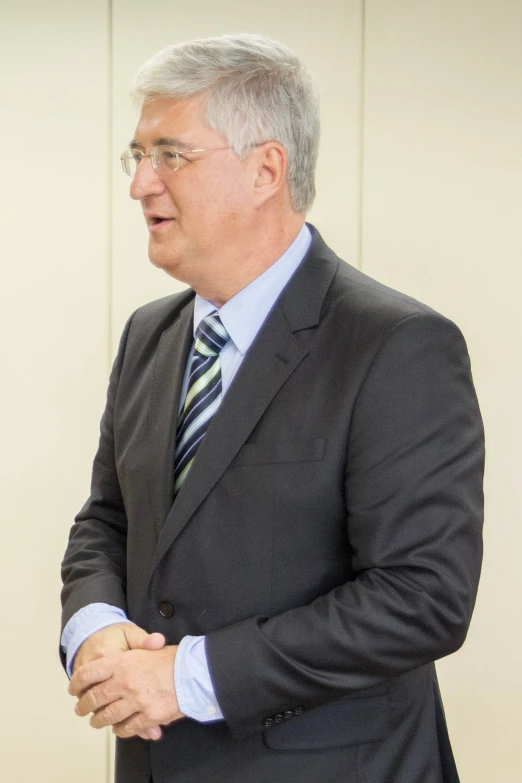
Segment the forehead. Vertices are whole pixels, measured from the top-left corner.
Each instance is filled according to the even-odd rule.
[[[205,110],[206,102],[204,94],[187,99],[159,98],[148,102],[143,105],[135,133],[135,140],[144,145],[154,144],[156,139],[168,137],[175,140],[188,148],[194,145],[198,146],[207,141],[214,141],[221,138],[218,134],[207,126],[205,118]]]

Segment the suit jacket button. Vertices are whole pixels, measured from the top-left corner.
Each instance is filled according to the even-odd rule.
[[[294,713],[293,710],[288,710],[283,713],[283,718],[284,716],[285,720],[292,719],[290,718],[294,717]]]
[[[304,707],[300,706],[298,706],[293,709],[293,714],[295,715],[299,715],[303,713],[304,711]]]
[[[267,728],[273,725],[274,721],[274,719],[270,717],[263,719],[262,725]]]
[[[273,720],[275,721],[273,722],[277,724],[281,723],[284,719],[284,716],[281,714],[275,714]]]
[[[161,602],[158,607],[159,613],[163,618],[170,619],[174,612],[173,608],[170,603],[166,602]]]

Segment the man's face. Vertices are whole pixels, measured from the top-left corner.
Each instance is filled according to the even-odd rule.
[[[227,273],[223,266],[229,248],[233,248],[248,230],[248,223],[253,211],[253,184],[255,180],[255,160],[242,161],[230,150],[222,149],[208,153],[187,155],[178,171],[155,171],[149,157],[144,158],[139,165],[130,188],[131,197],[141,202],[149,231],[149,256],[152,263],[174,277],[198,289],[211,275]],[[135,141],[146,154],[165,139],[175,140],[174,146],[178,149],[210,149],[227,147],[227,141],[206,125],[204,117],[205,95],[185,100],[171,99],[158,99],[143,106],[136,130]]]

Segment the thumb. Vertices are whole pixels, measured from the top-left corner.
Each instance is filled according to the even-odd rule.
[[[147,635],[140,645],[140,648],[146,650],[160,650],[165,646],[166,640],[164,635],[158,632],[157,632]]]
[[[129,649],[140,649],[145,639],[150,635],[145,630],[134,624],[128,624],[123,627],[124,635]]]

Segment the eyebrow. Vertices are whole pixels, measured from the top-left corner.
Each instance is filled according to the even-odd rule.
[[[195,149],[195,144],[172,137],[158,137],[152,140],[152,146],[171,146],[177,149],[186,150]],[[144,146],[134,138],[129,144],[129,149],[138,149],[143,150]]]

